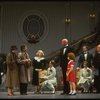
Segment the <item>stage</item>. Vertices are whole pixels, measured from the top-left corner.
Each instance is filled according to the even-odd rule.
[[[85,93],[81,94],[83,93],[78,93],[75,95],[60,95],[61,91],[58,91],[54,94],[34,94],[34,92],[28,92],[28,95],[20,95],[19,92],[15,92],[15,95],[13,96],[9,96],[8,97],[7,92],[0,92],[0,99],[100,99],[100,94],[92,93]]]

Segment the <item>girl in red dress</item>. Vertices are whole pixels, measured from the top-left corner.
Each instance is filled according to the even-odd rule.
[[[75,54],[71,52],[72,53],[68,53],[68,57],[69,61],[68,63],[66,75],[67,77],[66,76],[66,81],[69,81],[70,86],[70,90],[69,94],[75,95],[76,93],[76,83],[75,85],[76,79],[74,69],[75,64],[74,60],[75,58]]]

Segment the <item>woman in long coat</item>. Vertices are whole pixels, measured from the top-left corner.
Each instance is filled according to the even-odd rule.
[[[7,67],[6,81],[6,86],[8,89],[8,95],[10,96],[14,95],[13,90],[16,85],[17,87],[19,83],[18,72],[17,58],[16,49],[17,49],[16,46],[11,46],[11,52],[8,54],[6,59]]]

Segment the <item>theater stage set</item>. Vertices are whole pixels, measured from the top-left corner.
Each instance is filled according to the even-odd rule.
[[[63,37],[65,38],[67,37],[69,41],[69,43],[75,43],[74,47],[78,48],[84,41],[81,41],[87,39],[87,35],[90,34],[94,37],[95,33],[97,34],[95,38],[96,39],[92,38],[92,42],[88,42],[91,47],[89,49],[93,49],[98,44],[96,43],[100,43],[100,35],[95,32],[100,33],[100,4],[99,0],[87,0],[85,3],[85,0],[50,0],[0,0],[0,53],[5,53],[6,55],[9,51],[10,46],[14,44],[18,47],[18,50],[20,50],[20,44],[25,44],[28,46],[30,58],[34,57],[37,50],[40,49],[44,50],[45,53],[45,57],[49,59],[54,58],[56,59],[59,50],[60,50],[61,46],[60,42]],[[81,93],[80,91],[75,95],[60,95],[62,91],[61,89],[58,89],[55,94],[46,93],[44,94],[34,94],[34,91],[28,91],[28,95],[20,95],[20,93],[16,91],[14,96],[9,96],[7,95],[7,91],[3,83],[3,87],[1,84],[0,89],[0,99],[100,99],[100,94],[94,93],[96,92],[90,93]],[[61,83],[61,75],[60,71],[61,71],[58,66],[56,66],[57,72],[57,81],[59,86]],[[33,40],[28,37],[31,36],[35,36],[37,40],[35,41],[30,41]],[[81,48],[76,50],[80,51],[77,53],[80,53]],[[86,38],[85,39],[81,38],[83,37],[86,36]],[[95,40],[93,43],[93,39]],[[77,43],[74,41],[78,41]],[[91,37],[90,35],[88,36]],[[32,88],[34,87],[29,87]],[[4,88],[3,90],[1,89]]]

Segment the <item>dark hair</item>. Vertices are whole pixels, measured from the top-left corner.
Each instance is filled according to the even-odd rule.
[[[11,52],[13,50],[17,50],[17,46],[13,45],[10,47]]]
[[[49,62],[54,66],[55,66],[55,62],[56,61],[52,60]]]
[[[82,48],[85,47],[88,49],[88,46],[87,45],[83,45]]]
[[[88,65],[88,61],[84,61],[83,64],[86,63],[87,67]]]
[[[25,48],[26,46],[26,45],[21,45],[21,47],[20,48],[22,52]]]

